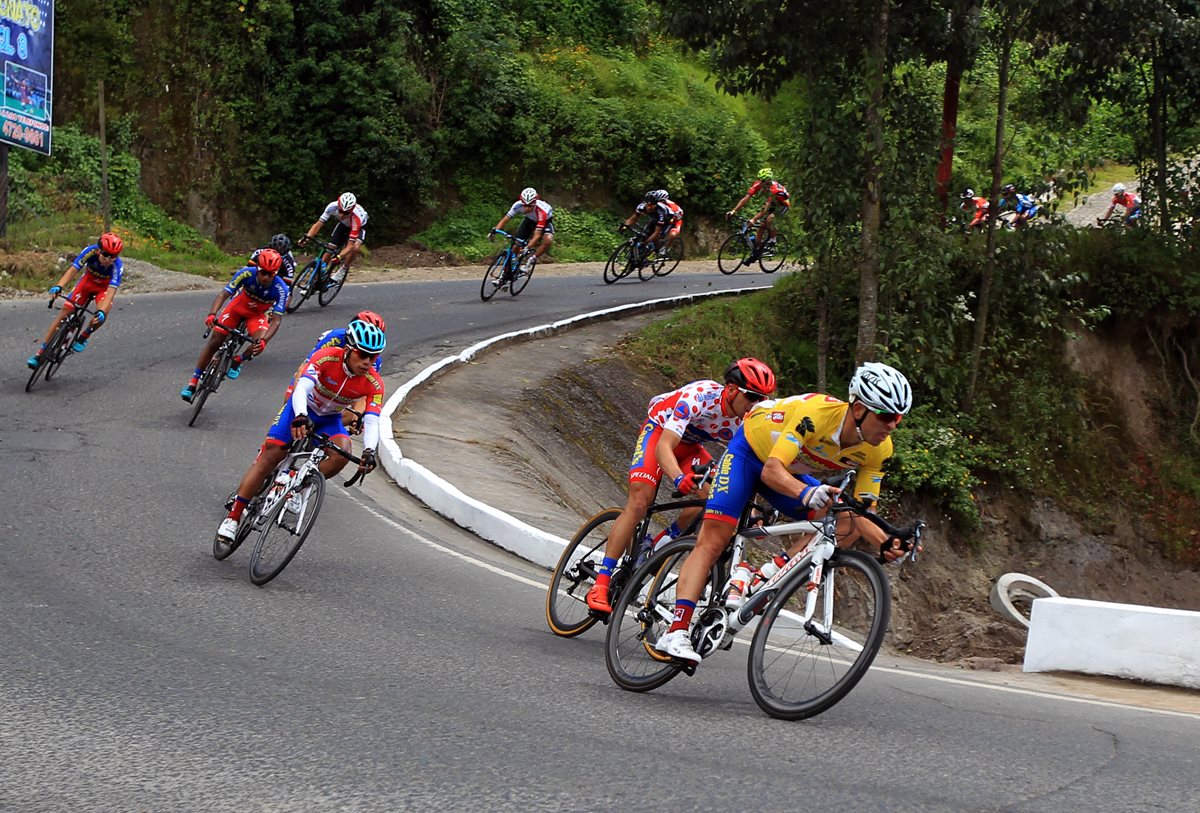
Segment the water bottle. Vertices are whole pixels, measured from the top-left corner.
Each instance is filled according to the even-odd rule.
[[[759,572],[764,580],[770,580],[789,560],[787,553],[781,553],[765,563],[759,568]]]
[[[749,586],[754,574],[754,568],[747,562],[743,562],[731,574],[730,586],[725,603],[726,609],[739,609],[745,601]]]

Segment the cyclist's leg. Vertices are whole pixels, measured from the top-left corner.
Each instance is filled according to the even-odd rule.
[[[238,526],[248,504],[258,493],[271,471],[286,457],[291,441],[291,421],[294,416],[289,399],[284,403],[256,457],[239,482],[231,508],[217,531],[218,539],[231,544],[236,537]]]
[[[71,292],[64,297],[63,304],[53,319],[41,342],[39,352],[48,344],[64,319],[78,306],[86,307],[91,298],[86,294],[88,277],[86,271],[77,282]]]
[[[118,290],[106,282],[96,286],[96,292],[93,298],[97,314],[85,329],[80,333],[79,338],[73,349],[77,352],[81,352],[87,345],[89,338],[107,321],[107,313],[111,311],[112,303]]]
[[[314,429],[328,435],[333,443],[343,451],[350,452],[352,447],[350,439],[342,419],[342,412],[329,416],[314,416]],[[330,453],[320,465],[320,470],[327,479],[333,477],[344,469],[349,462],[347,459],[335,453]]]
[[[256,357],[265,351],[265,344],[273,333],[271,329],[271,320],[267,314],[257,314],[245,319],[242,329],[257,342],[262,340],[263,346],[260,351],[256,345],[252,345],[242,351],[233,359],[229,372],[230,378],[237,378],[239,373],[240,365]]]

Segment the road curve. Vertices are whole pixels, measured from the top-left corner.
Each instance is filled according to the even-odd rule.
[[[477,282],[352,285],[325,311],[307,307],[288,321],[266,354],[212,399],[194,429],[176,393],[194,362],[210,292],[135,296],[126,298],[88,350],[26,395],[23,361],[50,314],[37,302],[0,303],[6,366],[0,393],[4,542],[0,549],[0,810],[407,810],[447,803],[473,810],[783,807],[908,810],[1186,810],[1193,802],[1191,761],[1197,718],[980,687],[934,669],[874,670],[846,701],[816,720],[790,725],[764,718],[749,697],[738,651],[648,696],[616,690],[604,670],[599,630],[568,642],[547,632],[541,612],[545,574],[451,527],[377,477],[357,492],[332,487],[313,537],[282,577],[262,590],[247,581],[244,552],[216,563],[208,549],[223,498],[255,452],[293,368],[319,332],[368,305],[388,316],[390,346],[385,371],[393,385],[429,359],[495,334],[611,304],[687,291],[687,286],[742,286],[748,278],[692,274],[631,286],[584,278],[537,279],[521,297],[479,303]]]

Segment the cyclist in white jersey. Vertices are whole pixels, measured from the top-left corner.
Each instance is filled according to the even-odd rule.
[[[338,264],[333,273],[334,281],[341,281],[349,271],[350,266],[359,255],[361,247],[365,241],[365,226],[368,220],[368,214],[357,202],[356,196],[349,191],[341,194],[337,200],[331,202],[298,243],[302,246],[315,237],[325,223],[333,218],[337,221],[329,241],[338,247],[338,252],[335,258]]]

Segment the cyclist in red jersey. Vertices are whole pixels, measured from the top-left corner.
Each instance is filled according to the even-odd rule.
[[[608,595],[612,572],[621,556],[631,548],[633,532],[652,502],[664,473],[682,495],[692,493],[696,484],[692,472],[694,467],[709,463],[712,458],[701,443],[709,441],[729,442],[748,411],[775,392],[775,375],[769,366],[755,358],[742,358],[732,363],[724,373],[724,385],[712,380],[700,380],[654,397],[649,404],[648,417],[639,436],[630,468],[628,502],[611,530],[596,581],[586,596],[587,606],[598,613],[612,613]],[[649,544],[657,543],[663,536],[675,537],[695,519],[701,508],[682,511],[674,524]]]
[[[757,232],[757,238],[761,246],[765,233],[768,241],[767,245],[773,245],[776,236],[775,217],[786,215],[790,208],[790,196],[787,188],[774,180],[774,173],[770,168],[764,167],[759,171],[757,179],[749,188],[744,196],[726,216],[729,220],[761,190],[767,198],[761,211],[749,219],[751,229],[761,222]]]
[[[524,259],[519,269],[526,274],[549,248],[553,241],[555,231],[553,217],[553,207],[541,198],[534,187],[528,187],[522,190],[519,197],[487,236],[492,241],[496,232],[503,229],[510,219],[520,216],[524,218],[515,235],[518,239],[527,240],[526,249],[523,253]]]
[[[304,438],[313,430],[324,432],[341,450],[350,451],[351,443],[342,420],[342,410],[362,397],[367,400],[363,424],[363,448],[361,470],[369,472],[376,467],[376,449],[380,435],[379,419],[384,397],[384,383],[374,368],[375,361],[386,345],[385,333],[375,325],[356,319],[349,324],[344,347],[327,347],[313,354],[302,376],[290,391],[270,428],[257,456],[241,479],[230,511],[217,530],[217,541],[227,545],[235,539],[240,520],[248,503],[260,490],[268,475],[284,458],[292,441]],[[320,469],[328,479],[342,470],[348,462],[342,455],[331,454],[321,464]]]
[[[122,280],[123,264],[119,256],[123,248],[123,242],[117,234],[109,232],[102,235],[96,243],[85,247],[68,267],[56,285],[49,289],[50,294],[59,294],[69,284],[76,271],[84,271],[44,336],[39,349],[26,363],[32,369],[36,369],[41,362],[41,354],[63,320],[77,307],[85,307],[95,299],[97,314],[89,325],[79,336],[72,349],[77,353],[85,350],[90,336],[105,323]]]

